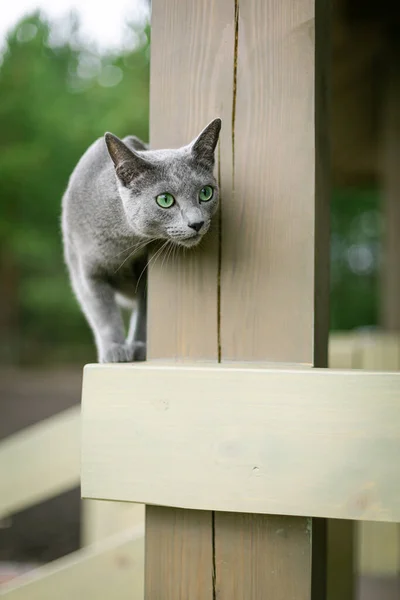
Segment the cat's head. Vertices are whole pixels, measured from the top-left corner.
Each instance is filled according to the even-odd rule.
[[[197,245],[210,226],[211,219],[217,210],[218,202],[218,185],[213,173],[215,161],[214,155],[221,127],[221,119],[214,119],[190,144],[174,150],[134,150],[110,132],[105,134],[106,144],[115,168],[119,192],[128,222],[134,233],[141,237],[168,240],[187,247]]]

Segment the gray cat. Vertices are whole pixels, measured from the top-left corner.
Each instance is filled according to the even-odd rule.
[[[72,173],[62,203],[62,225],[65,259],[70,276],[72,287],[94,335],[99,362],[123,362],[146,359],[146,270],[149,248],[161,241],[163,247],[174,244],[186,247],[195,247],[207,232],[218,205],[218,186],[213,173],[215,161],[214,154],[221,127],[221,119],[214,119],[189,145],[173,150],[151,150],[138,138],[129,135],[122,140],[110,133],[95,141],[83,155]],[[132,309],[128,333],[126,337],[120,306]]]

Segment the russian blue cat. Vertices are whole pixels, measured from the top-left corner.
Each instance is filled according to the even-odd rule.
[[[219,192],[217,182],[214,176],[215,152],[222,121],[215,118],[190,144],[177,149],[150,150],[139,138],[130,135],[122,140],[110,133],[95,141],[80,159],[71,176],[62,201],[62,227],[65,259],[74,292],[93,333],[99,362],[124,362],[145,359],[146,325],[146,269],[149,252],[154,244],[175,244],[189,248],[197,245],[209,229],[211,220],[217,209]],[[132,309],[129,328],[126,334],[120,307]]]

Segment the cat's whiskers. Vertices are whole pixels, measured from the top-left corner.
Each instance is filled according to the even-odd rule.
[[[118,252],[111,257],[113,259],[118,257],[116,256],[122,256],[120,255],[125,253],[123,252],[128,252],[128,250],[132,250],[132,248],[136,250],[137,247],[142,245],[144,241],[140,241],[139,244],[137,242],[131,246],[129,246],[120,252]],[[146,244],[149,240],[146,239]]]
[[[163,269],[164,264],[168,261],[171,256],[175,256],[175,251],[176,253],[177,246],[172,240],[168,240],[168,244],[166,254],[165,252],[164,257],[161,265],[161,269]],[[147,283],[146,285],[146,291],[147,289]]]
[[[138,287],[142,276],[145,271],[150,265],[161,253],[165,247],[166,247],[170,240],[166,240],[164,243],[149,260],[143,269],[138,279],[136,286],[135,293],[137,293]]]
[[[152,238],[135,246],[132,252],[128,254],[128,255],[114,272],[114,274],[118,272],[124,264],[138,252],[144,248],[146,246],[152,242],[156,240],[156,238]],[[126,252],[129,249],[125,249]]]
[[[164,263],[167,263],[172,252],[172,250],[174,246],[173,242],[170,239],[168,242],[167,250],[165,254],[163,260],[161,264],[161,269],[163,269]]]

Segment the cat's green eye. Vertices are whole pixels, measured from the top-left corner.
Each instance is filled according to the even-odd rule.
[[[174,197],[170,194],[169,193],[165,193],[157,196],[156,199],[157,204],[162,208],[167,208],[165,209],[172,207],[175,202],[175,201]]]
[[[205,186],[200,190],[199,195],[199,200],[202,202],[207,202],[211,200],[213,196],[214,192],[213,188],[210,186]]]

